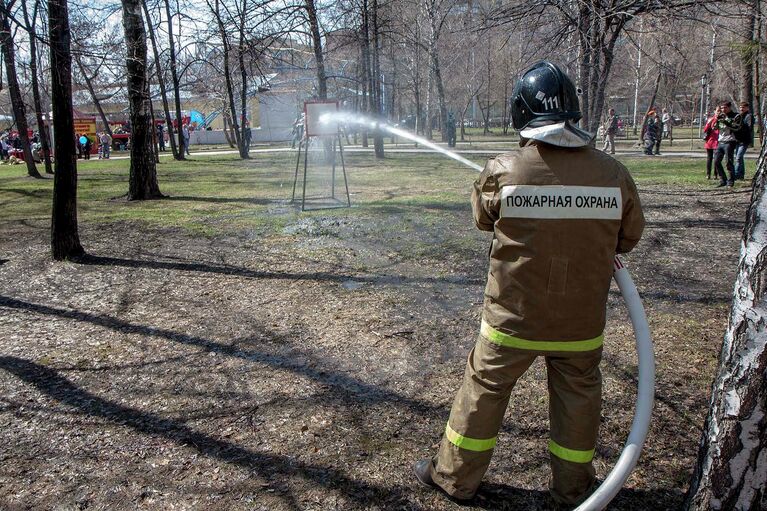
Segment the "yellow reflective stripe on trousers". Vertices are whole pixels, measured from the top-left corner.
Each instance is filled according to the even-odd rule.
[[[586,463],[591,462],[594,456],[595,449],[587,450],[576,450],[563,447],[552,440],[550,440],[548,445],[550,452],[559,458],[569,462],[582,463]]]
[[[497,330],[482,320],[481,327],[481,334],[493,343],[508,347],[527,350],[550,351],[579,352],[591,351],[600,348],[603,344],[604,336],[600,335],[592,339],[576,341],[533,341],[515,337]]]
[[[446,426],[445,434],[448,440],[456,446],[463,449],[479,452],[492,449],[496,446],[497,436],[489,439],[475,439],[463,436],[452,429],[448,423]]]

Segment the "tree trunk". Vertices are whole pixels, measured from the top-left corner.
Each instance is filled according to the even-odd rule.
[[[635,79],[635,91],[633,109],[633,132],[634,136],[638,136],[638,102],[641,74],[642,48],[644,18],[640,18],[640,28],[638,37],[637,54],[637,63],[634,69]]]
[[[590,117],[591,121],[588,130],[594,134],[598,130],[599,122],[604,110],[607,84],[614,58],[614,49],[623,26],[621,21],[618,26],[611,29],[613,30],[606,45],[602,44],[602,52],[601,67],[596,81],[592,104],[592,111]]]
[[[433,110],[432,106],[433,98],[433,93],[432,93],[434,77],[434,67],[429,64],[429,72],[427,76],[427,82],[425,104],[425,114],[424,112],[425,119],[423,136],[428,140],[432,140],[432,122]]]
[[[371,79],[370,50],[368,14],[368,7],[367,0],[362,0],[361,9],[362,18],[361,23],[361,34],[360,41],[362,66],[361,67],[362,73],[361,80],[363,89],[362,102],[362,112],[369,114],[371,110],[371,98],[373,93],[371,89]],[[369,145],[367,123],[363,125],[362,134],[362,147],[367,148]]]
[[[444,85],[441,72],[441,68],[438,49],[438,43],[441,32],[438,16],[439,16],[438,7],[435,3],[429,2],[427,8],[427,13],[429,17],[429,42],[428,46],[429,50],[430,64],[432,68],[432,74],[433,82],[436,87],[439,112],[439,127],[441,131],[441,138],[443,142],[446,141],[446,133],[444,127],[447,120],[447,110]],[[431,140],[431,120],[429,120],[429,138]]]
[[[741,101],[748,102],[751,113],[755,111],[753,107],[754,69],[754,59],[756,52],[756,43],[754,40],[754,36],[756,20],[756,0],[748,0],[746,4],[748,11],[744,19],[743,35],[741,53]]]
[[[86,83],[86,86],[102,121],[106,130],[111,137],[112,131],[105,113],[97,96],[90,77],[88,75],[87,70],[82,63],[80,56],[76,54],[75,57],[75,61]]]
[[[231,132],[232,131],[230,127],[231,123],[230,119],[230,114],[226,112],[226,107],[222,108],[223,131],[226,139],[231,149],[236,147],[234,138]]]
[[[754,58],[754,99],[753,110],[755,117],[755,121],[754,125],[758,130],[759,135],[758,137],[760,141],[763,140],[764,129],[763,122],[762,95],[762,87],[760,73],[761,45],[762,23],[761,8],[760,6],[761,0],[755,0],[756,22],[756,29],[755,38],[756,46]]]
[[[440,60],[438,55],[438,51],[435,44],[432,60],[432,64],[434,67],[434,82],[436,87],[439,112],[439,128],[442,133],[442,137],[443,141],[446,141],[446,131],[444,127],[447,121],[447,108],[444,84],[442,77]]]
[[[312,39],[312,43],[316,64],[316,69],[318,84],[317,94],[319,99],[327,99],[327,81],[325,72],[324,61],[319,24],[316,11],[315,0],[305,0],[305,7],[309,21]]]
[[[38,74],[37,40],[36,23],[40,2],[40,0],[35,0],[31,20],[28,14],[26,0],[22,0],[22,5],[26,28],[29,34],[30,64],[30,71],[34,105],[45,169],[46,174],[53,173],[48,135],[43,116],[43,111]]]
[[[26,116],[26,111],[18,81],[15,62],[15,48],[9,20],[9,6],[5,3],[0,11],[0,45],[2,49],[2,55],[5,62],[9,93],[15,120],[24,154],[28,175],[37,178],[42,177],[37,170],[32,155],[28,133],[28,126]]]
[[[146,35],[142,13],[141,0],[122,0],[123,10],[123,23],[127,54],[126,67],[131,126],[131,155],[128,200],[156,199],[162,197],[157,180],[156,165],[152,148],[151,119],[149,111],[149,91],[147,75],[147,56]]]
[[[580,86],[582,91],[581,98],[581,111],[582,113],[581,126],[587,129],[590,123],[589,115],[590,99],[589,92],[591,80],[592,67],[591,56],[591,13],[587,4],[582,4],[579,10],[578,26],[579,48],[580,57],[579,64]]]
[[[706,85],[706,89],[705,106],[703,112],[701,112],[701,124],[703,124],[703,119],[706,114],[713,109],[710,108],[711,96],[711,85],[714,79],[714,69],[717,34],[720,28],[716,24],[712,24],[711,29],[712,35],[707,73],[708,79]]]
[[[241,122],[239,140],[240,140],[239,149],[241,159],[249,159],[250,139],[246,134],[250,129],[249,122],[247,118],[247,69],[245,63],[246,28],[245,25],[247,18],[247,0],[242,0],[241,11],[239,14],[239,41],[238,56],[241,78],[241,91],[240,95],[241,105]]]
[[[160,89],[168,136],[172,154],[175,160],[180,160],[178,147],[174,135],[172,122],[167,94],[165,79],[162,70],[159,53],[154,30],[150,21],[151,17],[148,10],[146,0],[142,0],[142,6],[147,22],[147,27],[148,33],[152,47],[158,84]]]
[[[169,0],[164,1],[166,13],[166,19],[168,34],[170,61],[170,69],[173,88],[177,127],[176,129],[177,143],[179,149],[178,154],[174,154],[174,158],[178,160],[184,160],[186,153],[186,143],[183,136],[183,120],[181,112],[180,93],[180,81],[177,70],[175,42],[173,36],[172,26],[173,26]],[[158,67],[158,73],[161,68]]]
[[[155,114],[153,106],[153,103],[150,98],[149,105],[149,111],[150,115],[151,127],[152,127],[150,131],[152,142],[152,146],[155,162],[156,164],[160,163],[159,146],[159,141],[157,135],[157,128]]]
[[[662,70],[659,70],[658,74],[655,81],[654,86],[653,92],[650,99],[646,113],[653,109],[656,101],[660,83],[662,76]],[[642,137],[644,133],[644,127],[648,120],[648,118],[645,113],[642,122],[642,129],[639,133],[639,139],[638,139],[640,146],[642,143]]]
[[[48,0],[48,7],[51,75],[51,94],[53,114],[52,122],[56,133],[55,142],[55,168],[53,194],[51,240],[52,257],[56,260],[64,260],[81,256],[85,253],[79,239],[77,216],[77,176],[72,99],[70,35],[67,0]]]
[[[419,44],[414,44],[414,66],[413,87],[415,107],[415,116],[414,131],[417,135],[421,133],[423,124],[422,119],[421,83],[421,52]],[[416,19],[416,35],[416,40],[420,40],[420,31],[418,23],[418,19]]]
[[[688,510],[708,510],[717,509],[742,511],[767,509],[767,377],[767,336],[764,331],[767,318],[767,178],[767,161],[763,146],[760,158],[742,240],[739,266],[728,325],[720,355],[718,375],[713,385],[710,409],[701,439],[697,463],[684,508]]]
[[[381,80],[380,57],[380,30],[378,22],[378,0],[373,0],[372,5],[373,50],[372,72],[374,79],[374,88],[375,92],[374,99],[375,115],[379,122],[383,122],[383,109]],[[377,159],[384,159],[384,139],[382,130],[378,127],[374,132],[374,152]]]
[[[221,13],[219,0],[215,0],[213,10],[219,30],[219,36],[221,37],[223,50],[223,61],[226,92],[230,114],[230,120],[234,137],[228,139],[232,146],[232,138],[238,150],[241,150],[241,143],[239,125],[237,118],[237,111],[235,103],[234,86],[232,81],[230,61],[231,51],[231,46],[229,43],[228,34]]]
[[[484,136],[490,133],[489,119],[491,107],[491,72],[492,68],[491,51],[489,44],[487,47],[486,70],[487,74],[486,79],[486,102],[488,111],[488,115],[485,119],[483,131]]]

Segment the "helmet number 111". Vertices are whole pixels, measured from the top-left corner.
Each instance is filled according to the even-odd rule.
[[[559,109],[558,100],[558,99],[555,95],[554,97],[545,97],[541,100],[545,110]]]

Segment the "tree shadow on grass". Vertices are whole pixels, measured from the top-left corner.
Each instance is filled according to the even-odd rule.
[[[701,229],[739,230],[743,228],[745,220],[735,219],[718,219],[714,220],[706,219],[686,219],[682,219],[666,221],[649,221],[645,224],[647,229],[685,230],[694,228]]]
[[[211,340],[168,330],[130,323],[111,316],[64,309],[22,301],[0,295],[0,307],[27,311],[44,315],[61,317],[94,324],[125,334],[136,333],[149,337],[158,337],[177,343],[196,347],[208,352],[233,357],[302,375],[315,381],[334,388],[337,392],[327,393],[328,398],[350,407],[358,407],[365,402],[372,403],[387,402],[396,403],[419,415],[428,417],[443,412],[443,408],[417,399],[404,396],[394,391],[361,381],[352,377],[301,362],[301,354],[293,353],[287,356],[250,349],[242,349],[235,345],[220,344]],[[276,333],[271,336],[278,337]]]
[[[29,190],[12,188],[2,188],[0,191],[5,192],[9,192],[14,193],[28,197],[35,198],[50,198],[52,195],[52,191],[48,189]]]
[[[689,416],[687,406],[683,403],[679,402],[675,399],[664,394],[661,387],[656,384],[654,396],[654,401],[663,405],[676,414],[674,420],[679,421],[684,421],[695,430],[700,427],[700,424]],[[615,357],[610,354],[604,354],[602,359],[604,370],[631,388],[637,388],[639,383],[638,380],[638,374],[631,371],[624,366],[619,364]]]
[[[179,421],[164,418],[154,413],[135,409],[109,401],[78,387],[54,370],[19,357],[3,356],[0,360],[0,367],[54,400],[78,410],[83,414],[133,429],[142,434],[165,438],[195,450],[208,457],[249,469],[269,481],[270,485],[278,489],[288,505],[295,510],[302,509],[285,478],[296,476],[329,489],[334,489],[363,507],[387,501],[391,507],[407,505],[409,509],[422,509],[407,500],[406,489],[400,486],[383,487],[354,479],[335,468],[305,463],[287,456],[255,452],[229,442],[195,431]]]
[[[98,266],[119,266],[131,268],[141,268],[200,272],[229,275],[255,279],[266,279],[326,281],[342,283],[349,281],[378,284],[428,283],[470,285],[484,285],[485,281],[481,279],[462,277],[457,278],[407,277],[392,275],[348,275],[325,272],[297,273],[274,272],[255,270],[234,266],[214,264],[204,262],[196,263],[157,261],[120,258],[90,255],[85,255],[77,260],[76,263]]]

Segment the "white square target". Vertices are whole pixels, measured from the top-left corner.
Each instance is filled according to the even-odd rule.
[[[317,136],[333,136],[338,134],[338,121],[336,117],[328,114],[337,114],[338,110],[338,102],[329,100],[319,100],[317,101],[308,101],[304,103],[305,122],[306,134],[308,137]]]

